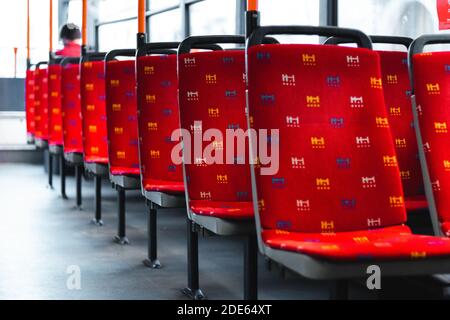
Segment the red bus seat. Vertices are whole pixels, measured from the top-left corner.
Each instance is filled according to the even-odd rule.
[[[34,89],[35,97],[34,103],[35,107],[35,135],[36,143],[38,147],[45,147],[46,141],[48,141],[48,71],[47,67],[40,67],[40,64],[37,64],[35,72],[35,85]]]
[[[244,279],[243,283],[244,299],[251,300],[257,299],[257,255],[249,160],[250,156],[246,152],[248,148],[244,145],[245,154],[237,153],[242,150],[234,142],[234,148],[228,145],[227,130],[246,131],[248,127],[245,110],[246,102],[245,50],[225,50],[205,51],[197,50],[200,46],[226,43],[245,44],[245,38],[240,36],[202,36],[186,38],[180,45],[178,55],[179,103],[180,113],[180,124],[183,134],[189,133],[191,137],[183,137],[183,158],[188,216],[188,287],[183,290],[184,294],[194,299],[203,299],[205,294],[199,289],[198,262],[198,236],[194,230],[199,226],[217,235],[227,236],[234,235],[244,236]],[[208,142],[204,141],[204,133],[215,132]],[[227,148],[234,149],[231,155],[227,153]],[[208,159],[214,154],[216,159]],[[191,147],[187,141],[191,139]]]
[[[443,234],[450,237],[449,227],[450,219],[450,195],[449,191],[450,183],[450,159],[449,136],[450,114],[447,109],[450,93],[450,82],[448,78],[450,71],[450,66],[449,62],[450,52],[432,52],[415,54],[412,58],[416,116],[416,125],[423,147],[422,154],[424,174],[426,187],[429,191],[427,196],[432,197],[430,207],[434,228],[436,234]],[[426,37],[417,39],[413,44],[412,52],[417,49],[417,43]]]
[[[49,146],[63,146],[62,114],[61,103],[61,71],[62,69],[60,64],[51,64],[48,69],[48,88],[49,96],[48,100],[49,106]]]
[[[388,115],[388,119],[395,145],[397,158],[399,166],[405,194],[405,205],[408,212],[428,210],[428,205],[424,192],[424,188],[419,158],[418,149],[411,107],[411,93],[412,93],[408,67],[408,56],[406,52],[398,51],[376,51],[380,54],[381,69],[383,81],[385,101]],[[380,44],[389,44],[402,45],[408,49],[412,41],[410,38],[393,36],[371,36],[371,40],[375,43]],[[325,44],[342,44],[352,42],[347,39],[330,38],[326,40]]]
[[[176,143],[171,141],[172,133],[179,128],[177,62],[176,55],[157,55],[155,56],[143,56],[138,58],[137,62],[139,93],[138,111],[140,152],[143,191],[154,192],[161,192],[173,194],[184,194],[183,169],[181,165],[175,165],[171,158],[171,152]]]
[[[411,106],[411,86],[409,77],[407,52],[378,51],[380,56],[381,66],[384,88],[384,94],[388,115],[389,123],[393,137],[405,196],[405,203],[407,211],[428,210],[428,205],[424,192],[424,187],[419,158],[417,141],[414,126],[413,116]]]
[[[108,162],[108,145],[106,115],[105,71],[104,53],[85,53],[81,61],[80,76],[80,91],[83,134],[84,164],[85,170],[95,177],[95,216],[92,222],[98,226],[103,226],[101,198],[102,178],[108,177],[109,173]]]
[[[140,176],[138,145],[137,113],[136,96],[135,61],[128,60],[126,61],[108,61],[106,64],[106,90],[107,102],[106,106],[107,122],[109,162],[111,175]]]
[[[83,154],[83,147],[82,124],[81,115],[80,92],[79,64],[70,63],[62,67],[62,104],[63,126],[64,154]]]
[[[35,83],[35,71],[30,69],[26,70],[26,84],[25,88],[26,100],[25,99],[26,107],[26,113],[27,135],[27,143],[34,143],[35,127],[35,88],[34,89]]]
[[[279,128],[279,139],[267,139],[268,144],[276,143],[279,149],[280,167],[277,175],[263,176],[255,168],[254,193],[259,201],[255,207],[260,248],[266,256],[311,279],[345,279],[364,276],[364,265],[369,261],[380,266],[384,276],[393,275],[431,274],[448,270],[450,261],[450,239],[415,235],[405,226],[406,214],[404,197],[400,174],[384,101],[379,54],[369,49],[318,45],[261,45],[261,39],[266,35],[288,31],[292,33],[348,33],[359,39],[360,45],[371,47],[369,38],[359,31],[321,27],[261,27],[256,30],[248,42],[249,115],[255,130]],[[261,103],[266,95],[272,95],[271,103]],[[345,264],[336,264],[337,259],[345,260]]]
[[[172,150],[175,145],[171,138],[174,131],[179,130],[178,86],[176,50],[180,43],[150,43],[138,50],[137,59],[137,97],[140,162],[142,177],[142,193],[146,199],[149,209],[147,234],[148,238],[148,257],[143,262],[145,266],[155,269],[161,268],[161,264],[157,257],[157,208],[181,208],[186,206],[183,176],[183,167],[172,162]],[[163,52],[152,49],[155,47],[164,48]]]
[[[118,208],[118,233],[115,239],[115,243],[122,245],[126,245],[130,243],[126,235],[126,229],[125,194],[126,190],[138,190],[141,184],[140,177],[138,125],[137,120],[136,75],[134,60],[117,60],[118,56],[134,57],[137,51],[133,49],[126,49],[124,50],[114,50],[108,53],[105,58],[105,79],[107,127],[108,145],[109,173],[110,180],[113,186],[117,190]]]
[[[82,201],[82,178],[83,156],[83,143],[82,124],[81,113],[80,90],[80,71],[79,58],[72,58],[68,57],[61,62],[62,66],[61,78],[62,82],[61,86],[62,94],[62,110],[63,132],[63,141],[64,157],[71,165],[75,166],[76,182],[76,207],[81,209]]]
[[[106,113],[105,78],[104,61],[88,61],[81,64],[81,105],[83,132],[84,152],[84,161],[88,163],[108,164],[108,153],[107,136]]]
[[[245,55],[243,51],[215,51],[213,52],[199,52],[180,55],[179,60],[180,112],[181,128],[190,131],[192,135],[196,129],[200,129],[204,132],[213,128],[221,131],[225,140],[225,134],[227,129],[231,128],[247,130],[247,126],[245,114],[245,81],[244,77],[245,61]],[[217,164],[207,165],[204,160],[192,158],[189,164],[185,164],[189,210],[196,214],[229,219],[253,219],[253,210],[241,210],[242,207],[251,207],[252,200],[249,165],[236,164]],[[220,141],[216,141],[215,150],[226,150],[226,141]],[[208,212],[201,210],[193,211],[195,207],[209,207]],[[202,121],[202,128],[196,128],[194,122]],[[204,143],[203,148],[211,143]],[[189,61],[195,61],[195,66]],[[196,201],[193,208],[192,201]],[[224,210],[224,204],[228,209]],[[215,203],[218,207],[214,207]]]
[[[59,157],[60,169],[61,194],[63,199],[67,199],[65,183],[65,161],[63,151],[63,136],[62,113],[62,92],[61,88],[62,76],[61,58],[54,58],[50,63],[48,70],[48,91],[49,95],[48,99],[49,111],[48,119],[49,141],[49,185],[52,186],[53,162],[52,155]]]

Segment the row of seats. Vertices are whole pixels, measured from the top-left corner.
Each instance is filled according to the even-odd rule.
[[[430,209],[438,221],[436,235],[449,235],[446,191],[446,176],[450,170],[444,145],[447,133],[445,103],[446,53],[414,55],[414,88],[410,88],[407,52],[373,51],[370,39],[359,31],[343,29],[300,27],[258,27],[247,43],[247,49],[222,50],[220,44],[245,44],[245,38],[239,36],[191,37],[180,43],[149,43],[136,50],[116,50],[106,54],[85,55],[79,64],[73,62],[44,68],[40,65],[27,73],[27,118],[29,134],[40,140],[62,144],[64,154],[80,154],[86,170],[98,178],[108,176],[118,193],[119,224],[117,241],[122,244],[128,243],[125,230],[125,190],[141,189],[149,207],[149,253],[145,264],[152,268],[162,267],[157,258],[156,215],[162,208],[187,207],[188,257],[188,286],[184,292],[195,299],[204,298],[198,279],[198,231],[202,229],[217,235],[239,235],[245,237],[245,266],[244,297],[250,299],[256,298],[256,247],[268,258],[313,279],[343,279],[364,277],[368,263],[379,263],[385,275],[431,274],[450,271],[450,238],[414,235],[406,225],[406,211]],[[227,129],[243,129],[269,130],[269,135],[251,143],[262,143],[279,150],[279,170],[273,175],[262,175],[259,171],[267,166],[259,161],[249,167],[252,155],[247,152],[236,153],[231,164],[213,164],[196,150],[183,150],[183,164],[174,162],[174,150],[182,152],[174,136],[182,137],[185,147],[190,139],[211,129],[224,135]],[[318,34],[323,36],[346,35],[361,48],[326,45],[284,45],[268,41],[268,34]],[[228,141],[211,138],[200,147],[214,155],[226,154]],[[415,125],[410,101],[417,92],[418,115]],[[97,201],[95,223],[102,224]],[[419,162],[418,153],[422,152],[421,138],[426,149]],[[415,128],[423,135],[417,143]],[[426,174],[422,177],[421,163]]]

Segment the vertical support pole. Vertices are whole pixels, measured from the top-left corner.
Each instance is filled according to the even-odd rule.
[[[49,6],[50,4],[49,11],[50,9],[49,18],[49,50],[50,58],[53,51],[53,0],[49,0]]]
[[[17,61],[18,49],[16,46],[14,49],[14,78],[17,78]]]
[[[51,189],[53,189],[53,158],[51,153],[49,149],[48,152],[48,187]]]
[[[86,51],[87,43],[87,27],[88,9],[88,5],[87,0],[82,0],[82,31],[81,29],[82,35],[82,46]]]
[[[190,21],[189,8],[189,4],[185,1],[187,0],[181,0],[180,3],[180,8],[182,19],[182,38],[187,38],[190,34]]]
[[[95,178],[95,217],[93,221],[93,223],[97,225],[98,226],[103,226],[101,207],[101,196],[102,178],[100,175],[96,175]]]
[[[244,300],[257,300],[258,298],[257,280],[258,278],[257,253],[257,242],[256,235],[252,234],[247,236],[245,240],[244,257]]]
[[[61,191],[61,195],[64,200],[68,199],[67,195],[66,194],[66,168],[64,155],[62,152],[59,157],[60,163],[60,175]]]
[[[82,202],[82,165],[79,164],[75,166],[76,182],[76,204],[77,208],[81,210]]]
[[[118,205],[118,234],[115,238],[116,243],[120,244],[121,245],[125,245],[129,244],[129,241],[126,236],[126,222],[125,201],[125,190],[117,185]]]
[[[202,300],[206,298],[205,296],[199,287],[199,278],[198,245],[198,233],[194,230],[195,224],[187,217],[187,239],[188,279],[188,287],[181,291],[190,298],[194,300]]]
[[[260,14],[258,10],[257,3],[258,2],[250,4],[248,4],[246,14],[246,30],[245,35],[246,33],[246,38],[249,38],[255,29],[259,26],[260,22]],[[253,1],[248,1],[251,2]]]
[[[338,0],[327,0],[327,25],[330,26],[338,26]]]
[[[147,0],[139,0],[138,3],[138,23],[137,44],[137,50],[141,49],[144,45],[146,41],[146,10]]]
[[[30,47],[31,43],[30,38],[31,38],[30,29],[30,0],[27,0],[27,70],[30,69],[31,65],[31,58]]]
[[[157,210],[152,202],[147,203],[149,207],[148,224],[148,259],[144,260],[143,264],[149,268],[156,269],[161,269],[161,264],[157,257]]]

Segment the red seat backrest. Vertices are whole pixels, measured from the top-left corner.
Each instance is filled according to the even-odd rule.
[[[223,134],[223,141],[217,140],[210,142],[203,142],[202,151],[208,146],[219,153],[223,150],[224,155],[221,159],[225,159],[227,145],[225,135],[227,129],[240,129],[247,130],[247,123],[245,113],[246,100],[245,95],[245,53],[241,51],[216,51],[214,52],[200,52],[180,55],[178,63],[179,81],[179,100],[181,128],[189,131],[194,140],[194,133],[200,130],[204,133],[209,129],[217,129]],[[189,200],[207,200],[217,202],[248,202],[252,200],[250,174],[248,162],[244,164],[206,164],[204,156],[196,155],[194,151],[194,143],[192,142],[192,157],[189,164],[185,164],[186,175]],[[200,128],[195,124],[196,120],[202,122]]]
[[[25,101],[26,105],[26,113],[27,133],[29,135],[34,135],[35,133],[35,91],[34,87],[35,85],[35,70],[27,70],[26,75],[26,80],[25,93],[26,97]]]
[[[62,104],[63,126],[64,153],[83,153],[82,128],[81,114],[80,89],[79,64],[66,64],[62,70]]]
[[[389,121],[398,159],[404,191],[406,198],[420,195],[424,195],[424,191],[422,175],[418,153],[418,148],[411,106],[411,86],[409,77],[407,52],[397,52],[379,51],[381,62],[385,99]]]
[[[450,99],[450,81],[448,80],[450,75],[450,52],[432,52],[413,56],[414,75],[414,85],[417,107],[419,118],[419,124],[430,180],[426,182],[433,191],[434,198],[439,219],[441,223],[450,221],[450,147],[449,149],[450,112],[448,106]]]
[[[61,105],[62,101],[61,96],[61,64],[49,65],[48,77],[49,79],[48,88],[49,96],[48,100],[49,106],[49,115],[48,119],[49,123],[49,145],[63,145],[62,117],[62,110]]]
[[[118,175],[140,175],[138,144],[137,106],[136,91],[135,66],[135,61],[129,60],[124,61],[110,61],[106,63],[106,105],[108,136],[108,142],[110,173]]]
[[[153,180],[179,182],[183,182],[183,170],[181,165],[175,165],[171,157],[172,150],[175,144],[171,139],[172,133],[180,127],[178,101],[177,59],[175,55],[162,55],[158,56],[149,56],[137,58],[137,72],[139,91],[138,102],[138,114],[142,183],[144,187]]]
[[[36,69],[35,74],[35,134],[36,138],[43,140],[48,140],[48,71],[46,67],[41,69]]]
[[[84,62],[81,67],[81,106],[83,126],[84,156],[85,161],[89,163],[95,163],[108,164],[108,158],[107,132],[106,117],[105,75],[104,65],[104,61],[96,61],[92,62]]]
[[[279,129],[279,138],[267,139],[268,143],[279,147],[279,172],[272,176],[261,176],[256,170],[256,183],[262,227],[266,229],[278,229],[306,233],[331,233],[372,229],[405,223],[406,217],[402,186],[391,133],[389,127],[383,94],[379,55],[375,52],[366,49],[313,45],[259,45],[249,49],[249,110],[254,129]]]

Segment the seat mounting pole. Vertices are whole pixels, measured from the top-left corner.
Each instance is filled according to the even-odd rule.
[[[51,153],[49,149],[48,154],[48,187],[51,189],[53,189],[53,158]]]
[[[128,245],[129,241],[127,237],[126,236],[126,222],[125,201],[125,189],[119,186],[116,186],[117,192],[118,198],[117,196],[118,202],[118,234],[115,238],[115,242],[118,244],[123,245]]]
[[[161,264],[157,257],[157,210],[153,202],[149,201],[148,204],[149,209],[148,222],[148,258],[142,262],[149,268],[156,269],[161,269]]]
[[[80,210],[82,209],[82,165],[78,164],[75,166],[76,184],[76,208]]]
[[[244,300],[258,300],[258,291],[257,286],[258,272],[257,257],[258,253],[257,243],[257,239],[255,234],[251,234],[245,237],[244,258]]]
[[[59,158],[60,162],[60,175],[61,191],[61,195],[64,200],[67,200],[68,198],[66,194],[66,170],[64,154],[62,152]]]
[[[102,216],[101,197],[102,179],[101,175],[95,175],[95,218],[93,219],[93,223],[98,226],[103,226]]]
[[[187,245],[188,273],[188,287],[182,290],[183,294],[194,300],[203,300],[207,298],[199,287],[199,281],[198,242],[198,234],[196,230],[193,222],[187,217]]]

